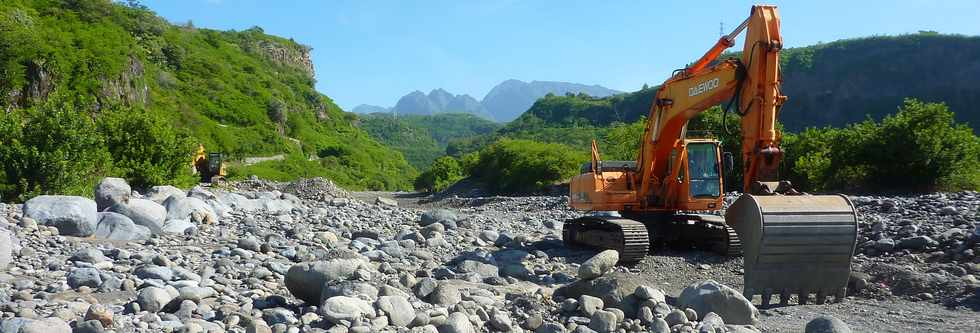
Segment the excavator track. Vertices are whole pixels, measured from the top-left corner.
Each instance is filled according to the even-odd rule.
[[[724,256],[735,257],[742,255],[742,244],[735,230],[728,225],[723,226],[724,240],[715,244],[714,250],[717,253]]]
[[[646,226],[640,222],[619,217],[605,216],[587,216],[565,221],[563,227],[563,241],[567,246],[578,247],[584,247],[603,250],[610,249],[618,251],[620,258],[619,263],[634,263],[639,261],[649,252],[650,238]]]

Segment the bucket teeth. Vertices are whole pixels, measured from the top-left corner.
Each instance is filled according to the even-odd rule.
[[[816,294],[816,304],[821,305],[825,303],[826,299],[827,296],[825,291],[823,290],[819,290]]]
[[[834,302],[837,303],[843,302],[846,297],[846,287],[842,288],[838,288],[835,293],[835,297]]]
[[[773,297],[778,297],[780,306],[786,306],[790,304],[791,299],[794,295],[798,296],[796,302],[801,305],[805,305],[812,302],[815,304],[824,304],[831,300],[833,303],[841,302],[845,299],[846,291],[845,287],[833,290],[775,290],[767,288],[760,293],[749,292],[744,294],[746,298],[752,300],[755,295],[760,295],[760,303],[762,307],[767,307],[773,304]]]
[[[770,303],[772,295],[772,290],[767,288],[763,291],[761,304],[764,307],[768,306]]]

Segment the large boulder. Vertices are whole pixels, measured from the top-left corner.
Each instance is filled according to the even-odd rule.
[[[0,228],[0,271],[4,271],[8,265],[12,262],[14,253],[19,251],[19,242],[14,233],[4,228]]]
[[[84,286],[92,288],[98,288],[102,283],[101,274],[97,269],[89,267],[75,268],[68,274],[66,279],[69,286],[74,289]]]
[[[207,223],[209,224],[217,222],[217,216],[212,207],[202,200],[194,197],[186,197],[182,198],[173,196],[163,202],[167,212],[166,218],[169,220],[187,220],[196,223]]]
[[[922,250],[928,247],[934,247],[939,243],[927,236],[922,235],[901,239],[896,246],[899,248],[905,249]]]
[[[335,296],[325,299],[320,308],[320,314],[332,323],[337,324],[341,321],[345,321],[352,322],[357,319],[366,316],[370,316],[374,314],[374,309],[370,303],[364,300],[358,298],[345,296]]]
[[[162,232],[164,233],[189,235],[194,234],[197,230],[197,226],[189,221],[185,220],[176,219],[172,219],[166,221],[162,227]]]
[[[130,198],[131,199],[116,203],[107,210],[124,215],[132,220],[137,225],[143,226],[147,228],[154,234],[158,234],[162,232],[162,228],[166,218],[167,212],[163,206],[153,201],[144,199]]]
[[[616,330],[617,324],[617,316],[612,312],[600,310],[594,313],[591,318],[590,323],[588,327],[593,330],[597,332],[612,332]]]
[[[352,274],[358,269],[369,264],[365,259],[351,256],[347,258],[336,258],[323,261],[298,263],[292,266],[287,272],[285,276],[284,283],[291,294],[309,304],[316,304],[320,301],[323,288],[329,282],[340,281],[345,279]]]
[[[265,198],[257,199],[260,205],[260,209],[269,213],[274,214],[287,213],[293,210],[296,206],[290,201],[286,200]]]
[[[84,237],[91,236],[95,231],[98,222],[96,202],[91,199],[75,196],[41,195],[28,200],[24,205],[24,214],[41,224],[56,227],[61,235]]]
[[[627,313],[636,314],[639,308],[636,305],[637,301],[633,293],[641,284],[635,277],[617,274],[608,274],[597,278],[589,280],[580,280],[566,285],[556,290],[556,294],[568,298],[574,298],[578,299],[581,295],[586,295],[601,298],[606,308],[617,308]]]
[[[130,186],[123,178],[105,177],[96,186],[94,192],[97,205],[98,211],[102,211],[118,202],[128,199],[133,191]]]
[[[579,268],[578,273],[578,279],[593,279],[603,275],[604,274],[614,268],[619,259],[619,253],[615,250],[606,250],[597,254],[583,263]]]
[[[430,303],[449,307],[461,302],[461,293],[457,287],[447,282],[437,284],[439,285],[428,296]]]
[[[164,185],[162,186],[154,186],[146,193],[145,197],[150,200],[159,204],[162,204],[168,199],[172,196],[185,197],[188,195],[182,190],[173,186]]]
[[[376,306],[387,315],[391,324],[400,327],[406,327],[412,322],[415,317],[415,309],[405,296],[380,296],[376,302]]]
[[[805,333],[850,333],[852,332],[848,325],[839,319],[831,316],[822,316],[815,318],[808,322],[805,327]]]
[[[467,315],[461,312],[455,312],[450,314],[446,322],[438,327],[438,333],[475,333],[476,331],[469,319]]]
[[[217,194],[201,186],[196,186],[188,192],[187,196],[200,199],[209,205],[213,210],[218,218],[228,217],[233,210],[231,206],[226,204],[218,198]]]
[[[136,225],[128,216],[113,212],[101,212],[97,214],[99,219],[94,236],[97,238],[102,239],[127,241],[132,240],[141,240],[148,239],[151,234],[150,228],[140,225]]]
[[[446,209],[435,209],[421,214],[420,225],[424,227],[436,223],[440,223],[447,229],[451,229],[455,228],[461,217],[456,212]]]
[[[159,312],[171,302],[178,295],[173,295],[165,289],[157,287],[147,287],[140,290],[136,299],[136,303],[139,304],[141,309],[153,313]]]
[[[188,190],[187,197],[192,197],[200,199],[204,201],[211,200],[216,200],[217,198],[216,194],[209,190],[201,186],[196,186]]]
[[[15,318],[4,320],[0,323],[0,333],[72,333],[72,328],[63,320],[56,317],[48,317],[50,318],[38,319]]]
[[[219,202],[234,209],[250,212],[257,211],[262,209],[262,204],[260,200],[250,199],[242,195],[236,193],[219,191],[215,193]]]
[[[694,309],[698,313],[705,313],[714,312],[721,316],[729,324],[754,325],[758,323],[759,312],[751,302],[740,293],[731,288],[711,280],[707,280],[702,282],[693,284],[685,288],[677,299],[678,307]]]

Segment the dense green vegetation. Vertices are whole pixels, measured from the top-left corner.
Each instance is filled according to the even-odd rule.
[[[553,143],[543,143],[527,140],[502,139],[486,147],[478,153],[463,158],[464,165],[469,175],[485,184],[490,191],[509,193],[522,193],[538,191],[550,185],[565,180],[578,173],[578,168],[587,157],[584,151]]]
[[[797,135],[787,135],[784,140],[787,154],[784,165],[790,177],[798,187],[818,191],[919,191],[980,189],[980,140],[967,125],[955,122],[953,113],[943,103],[927,103],[910,99],[904,102],[895,115],[888,116],[880,122],[868,120],[842,128],[810,128]]]
[[[393,189],[409,187],[416,171],[396,152],[381,145],[350,123],[357,118],[340,110],[328,97],[316,92],[307,47],[288,39],[267,35],[258,27],[242,31],[220,31],[172,25],[134,1],[122,4],[106,0],[7,0],[0,4],[0,105],[10,111],[3,120],[11,126],[32,124],[41,130],[4,134],[0,147],[15,143],[45,141],[45,148],[32,148],[36,156],[74,150],[76,145],[108,145],[110,167],[94,167],[80,152],[61,155],[71,160],[58,165],[72,169],[25,172],[21,163],[8,154],[0,155],[5,168],[1,184],[6,198],[78,188],[103,175],[122,175],[141,186],[184,181],[186,176],[172,170],[188,162],[194,143],[203,143],[209,151],[222,152],[233,158],[287,153],[292,157],[288,161],[260,166],[283,173],[305,165],[309,156],[327,158],[312,176],[336,176],[337,183],[353,188]],[[57,129],[50,123],[64,120],[70,125],[62,130],[88,132],[90,124],[100,136],[84,143],[29,137]],[[145,132],[120,133],[135,122],[146,122]],[[83,179],[52,181],[53,174],[76,173]],[[161,139],[159,133],[185,133]],[[48,104],[57,95],[57,104]]]
[[[0,161],[4,177],[0,179],[0,194],[4,198],[22,200],[37,194],[53,192],[79,194],[89,194],[92,186],[102,175],[117,175],[129,179],[132,184],[140,188],[169,181],[177,185],[189,185],[192,180],[186,154],[193,146],[185,132],[175,129],[164,119],[140,109],[127,110],[107,109],[95,120],[74,109],[71,103],[65,103],[59,98],[53,98],[43,104],[19,111],[0,114]]]
[[[841,128],[828,127],[807,129],[799,133],[785,133],[782,145],[785,153],[781,170],[782,178],[791,180],[797,189],[818,192],[907,192],[971,190],[980,189],[980,140],[966,124],[956,122],[954,114],[944,103],[929,103],[907,98],[895,114],[878,121],[870,119]],[[481,180],[491,189],[501,192],[526,192],[540,189],[543,184],[566,179],[577,172],[579,163],[587,160],[588,143],[572,146],[528,140],[514,140],[505,137],[472,153],[462,155],[459,161],[451,161],[463,165],[463,174],[431,172],[427,181],[448,183],[465,175]],[[583,127],[603,133],[598,137],[603,160],[634,160],[644,128],[644,119],[628,124],[617,123],[610,128]],[[741,151],[740,133],[737,124],[727,124],[720,107],[714,107],[688,122],[689,134],[718,138],[722,143],[723,150],[737,154]],[[736,157],[734,173],[726,177],[727,190],[740,190],[742,178],[742,161]],[[528,163],[537,160],[550,160],[552,169],[541,173],[543,165]],[[547,146],[551,156],[540,157],[542,150],[533,147]],[[449,185],[420,187],[436,191]],[[563,130],[579,130],[584,129],[571,127]],[[555,161],[568,161],[564,165]],[[519,188],[520,182],[528,186]]]
[[[500,125],[472,114],[460,113],[447,113],[432,115],[394,115],[386,113],[377,113],[368,115],[361,115],[357,126],[366,131],[376,140],[402,153],[413,166],[420,169],[426,169],[438,158],[444,155],[449,141],[456,139],[474,137],[491,133],[498,129]]]
[[[417,177],[414,184],[415,189],[428,192],[438,192],[444,190],[456,182],[464,178],[464,171],[461,162],[449,156],[444,156],[435,160],[429,169],[424,172]]]

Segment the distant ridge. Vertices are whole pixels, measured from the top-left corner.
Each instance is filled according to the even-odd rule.
[[[595,97],[605,97],[622,93],[622,92],[596,85],[587,85],[574,83],[551,81],[536,81],[528,82],[512,79],[503,82],[491,89],[482,101],[483,106],[499,121],[508,122],[515,119],[530,108],[538,99],[550,93],[555,95],[576,94],[583,93]]]
[[[432,90],[427,95],[421,91],[414,91],[400,98],[396,105],[390,108],[363,104],[355,107],[350,111],[361,114],[382,113],[393,113],[403,115],[432,115],[444,113],[469,113],[485,119],[501,122],[505,122],[513,120],[532,106],[536,100],[550,93],[555,95],[574,94],[582,93],[597,97],[604,97],[622,93],[602,86],[552,81],[538,81],[526,82],[512,79],[504,81],[497,85],[480,101],[467,94],[455,95],[441,88]]]

